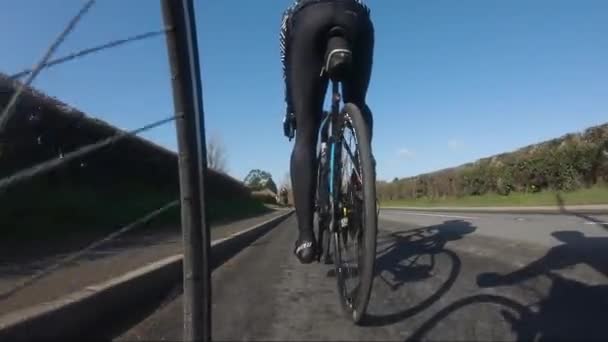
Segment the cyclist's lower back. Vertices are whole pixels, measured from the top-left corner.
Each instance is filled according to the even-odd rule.
[[[331,28],[339,27],[349,43],[352,56],[350,71],[342,81],[344,102],[352,102],[361,109],[371,136],[372,126],[372,116],[365,100],[372,67],[374,40],[374,31],[367,7],[355,0],[310,0],[301,1],[285,13],[281,35],[282,56],[286,86],[287,117],[286,124],[290,123],[289,118],[292,113],[298,128],[295,132],[295,143],[291,158],[291,175],[299,234],[294,251],[302,263],[310,263],[315,259],[316,253],[315,239],[313,231],[314,197],[316,186],[316,145],[324,98],[328,82],[327,75],[320,75],[326,58],[326,50],[318,44],[325,44]],[[288,126],[285,134],[289,134]]]

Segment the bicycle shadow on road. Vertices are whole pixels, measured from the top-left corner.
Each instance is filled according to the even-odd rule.
[[[555,270],[568,268],[580,264],[585,264],[594,269],[608,279],[608,237],[586,237],[581,231],[557,231],[550,234],[555,238],[564,243],[550,249],[544,256],[520,269],[505,275],[501,275],[494,273],[484,273],[479,275],[478,280],[478,284],[482,287],[512,285],[543,275],[547,275],[550,271]]]
[[[398,232],[392,232],[380,231],[378,256],[376,260],[375,282],[383,281],[393,293],[399,291],[405,283],[425,282],[434,277],[433,273],[436,267],[438,256],[447,257],[451,266],[448,276],[434,293],[425,299],[401,311],[383,314],[368,314],[363,325],[370,326],[384,326],[400,322],[423,311],[437,301],[452,287],[460,273],[461,261],[457,254],[450,250],[445,248],[448,242],[458,240],[475,231],[476,227],[467,221],[457,220],[449,220],[442,224]],[[389,274],[393,279],[388,280],[385,274]],[[425,263],[422,258],[429,261]]]
[[[605,328],[605,320],[608,315],[608,262],[608,237],[588,237],[579,231],[559,231],[552,233],[555,238],[564,243],[550,249],[545,255],[523,267],[510,273],[501,275],[496,273],[483,273],[478,276],[477,282],[480,287],[495,287],[515,285],[543,276],[547,277],[551,282],[549,293],[537,303],[539,309],[530,324],[535,325],[533,330],[544,339],[548,340],[563,339],[599,339],[604,340],[608,339],[608,332]],[[584,264],[603,276],[602,285],[586,284],[579,280],[569,279],[554,272],[570,268],[580,264]]]
[[[544,293],[538,302],[523,304],[503,296],[479,295],[458,300],[441,310],[419,328],[410,336],[409,340],[420,340],[444,319],[452,313],[465,306],[484,303],[493,303],[512,309],[512,312],[504,310],[501,313],[517,335],[519,340],[530,340],[536,337],[541,341],[562,340],[608,340],[608,332],[605,327],[605,319],[608,315],[608,286],[604,281],[602,285],[591,285],[559,275],[554,271],[571,267],[578,264],[585,264],[608,279],[608,237],[586,237],[579,231],[561,231],[553,233],[553,236],[564,243],[552,248],[542,257],[519,269],[506,274],[501,274],[489,272],[478,275],[477,283],[480,288],[511,286],[524,286],[538,291],[538,285],[522,283],[544,276],[550,280],[549,290]],[[535,313],[527,307],[532,303],[537,309]]]

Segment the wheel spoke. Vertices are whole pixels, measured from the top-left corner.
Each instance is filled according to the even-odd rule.
[[[339,249],[340,258],[337,262],[342,278],[339,283],[343,297],[346,302],[354,301],[360,288],[361,262],[360,244],[362,233],[361,227],[362,225],[360,211],[359,199],[356,193],[358,187],[355,183],[362,184],[362,177],[358,158],[358,153],[352,152],[357,150],[357,141],[354,131],[353,126],[347,123],[340,143],[342,155],[341,175],[342,177],[340,183],[341,187],[340,192],[342,203],[347,209],[339,214],[347,213],[348,223],[346,227],[340,226],[339,235]]]
[[[356,157],[355,156],[352,152],[349,146],[345,143],[343,143],[344,147],[354,164],[357,165],[357,167],[354,167],[353,169],[355,173],[358,178],[359,182],[363,183],[363,179],[359,170],[358,170],[358,164],[359,164]]]
[[[337,279],[338,291],[343,308],[348,317],[357,323],[361,320],[368,304],[372,284],[375,258],[377,229],[375,217],[377,206],[374,190],[366,183],[374,180],[373,163],[370,152],[369,138],[365,129],[365,122],[359,110],[352,104],[345,104],[344,123],[340,127],[335,145],[335,175],[333,176],[334,196],[331,201],[332,227],[333,257]],[[364,173],[367,177],[364,181]]]

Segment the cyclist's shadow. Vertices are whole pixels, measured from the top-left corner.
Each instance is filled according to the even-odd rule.
[[[608,278],[608,237],[585,237],[580,231],[560,231],[552,234],[555,238],[565,243],[550,249],[544,256],[517,270],[506,274],[488,272],[480,274],[477,278],[477,285],[483,288],[518,285],[528,280],[544,276],[551,281],[550,287],[536,303],[522,303],[505,296],[490,294],[481,294],[459,299],[446,306],[421,325],[407,340],[412,341],[421,340],[448,316],[467,306],[491,303],[499,305],[504,319],[509,322],[519,341],[588,340],[607,340],[608,336],[605,326],[605,321],[608,314],[608,285],[603,281],[601,285],[592,285],[557,274],[555,270],[568,268],[581,263],[589,266]],[[529,306],[537,308],[533,311]]]
[[[548,294],[538,302],[539,312],[534,317],[535,330],[544,338],[550,339],[608,339],[608,333],[604,330],[605,319],[608,315],[608,285],[589,285],[576,280],[566,278],[554,272],[556,270],[569,268],[579,264],[585,264],[608,279],[608,237],[586,237],[581,231],[559,231],[551,234],[557,239],[564,243],[552,248],[545,255],[522,268],[507,274],[502,275],[490,272],[478,275],[477,283],[481,287],[490,287],[514,285],[539,276],[546,276],[553,282]]]
[[[401,311],[379,315],[369,313],[363,325],[374,326],[382,326],[396,323],[415,315],[429,307],[448,291],[452,286],[460,273],[461,265],[460,258],[453,252],[445,247],[448,242],[460,239],[464,236],[475,231],[476,227],[466,221],[458,220],[449,220],[442,224],[398,232],[390,232],[380,231],[376,263],[376,282],[383,281],[391,291],[398,291],[404,284],[426,280],[432,277],[435,270],[438,255],[444,255],[448,257],[451,263],[449,275],[436,292],[420,302]],[[387,272],[391,279],[386,279]],[[422,263],[421,258],[428,261]]]
[[[586,237],[581,231],[558,231],[551,234],[554,238],[564,243],[550,249],[544,256],[520,269],[504,275],[500,275],[495,273],[483,273],[478,276],[478,285],[482,287],[508,285],[512,285],[542,275],[548,275],[551,270],[563,269],[579,264],[586,264],[608,278],[608,237]]]

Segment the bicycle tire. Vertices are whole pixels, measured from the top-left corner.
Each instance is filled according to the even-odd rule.
[[[340,237],[338,233],[333,233],[333,252],[339,296],[344,313],[356,324],[361,323],[365,314],[371,294],[375,269],[377,232],[375,170],[372,162],[371,143],[367,127],[359,108],[354,103],[346,103],[342,109],[341,114],[345,120],[349,120],[354,131],[357,142],[356,146],[359,158],[359,171],[361,171],[363,200],[362,207],[363,219],[361,223],[364,235],[362,243],[362,255],[357,257],[360,264],[357,270],[360,280],[359,286],[356,294],[352,301],[345,297],[343,289],[344,280],[342,274],[339,270],[339,263],[341,262]]]

